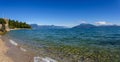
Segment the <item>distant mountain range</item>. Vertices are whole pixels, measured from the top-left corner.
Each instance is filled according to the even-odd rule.
[[[116,25],[101,25],[97,26],[92,24],[87,24],[83,23],[83,24],[78,25],[71,28],[111,28],[115,27],[118,28],[119,27],[120,29],[120,26]],[[34,29],[61,29],[68,28],[64,26],[60,26],[50,25],[43,25],[31,24],[31,27]]]
[[[90,24],[81,24],[73,27],[74,28],[93,28],[97,26]]]
[[[119,27],[120,29],[120,26],[116,25],[101,25],[97,26],[92,24],[83,24],[85,23],[78,25],[71,28],[106,28]]]
[[[66,28],[68,27],[61,26],[49,25],[43,25],[31,24],[31,27],[34,29],[61,29]]]

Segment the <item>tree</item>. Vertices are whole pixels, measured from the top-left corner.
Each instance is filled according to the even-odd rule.
[[[20,22],[16,20],[10,20],[9,18],[9,27],[13,29],[16,28],[31,28],[31,26],[25,22]]]
[[[0,18],[0,24],[2,24],[2,26],[0,30],[0,31],[5,32],[6,31],[5,28],[6,21],[2,18]]]
[[[0,18],[0,24],[6,24],[5,20],[2,18]]]

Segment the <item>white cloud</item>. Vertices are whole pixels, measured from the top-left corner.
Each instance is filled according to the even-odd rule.
[[[99,21],[95,23],[98,25],[107,25],[107,22],[103,21]]]
[[[99,21],[95,23],[98,25],[112,25],[114,24],[104,21]]]
[[[88,23],[85,21],[81,21],[81,23]]]

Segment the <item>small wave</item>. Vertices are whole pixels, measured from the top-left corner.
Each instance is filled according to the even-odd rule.
[[[12,45],[18,46],[18,45],[15,41],[11,40],[9,40]]]
[[[9,40],[12,45],[18,46],[18,43],[14,42],[16,41],[10,40]],[[20,50],[26,52],[27,50],[21,47],[20,46]]]
[[[42,58],[44,57],[41,57],[37,56],[39,57],[34,57],[34,62],[57,62],[57,61],[48,57]]]
[[[20,50],[24,51],[25,53],[27,50],[21,47],[20,46]]]

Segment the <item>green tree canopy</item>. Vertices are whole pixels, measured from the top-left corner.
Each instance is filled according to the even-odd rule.
[[[10,20],[9,18],[9,27],[12,28],[31,28],[31,26],[25,22],[20,22],[16,20]]]
[[[5,20],[2,18],[0,18],[0,24],[6,24]]]

